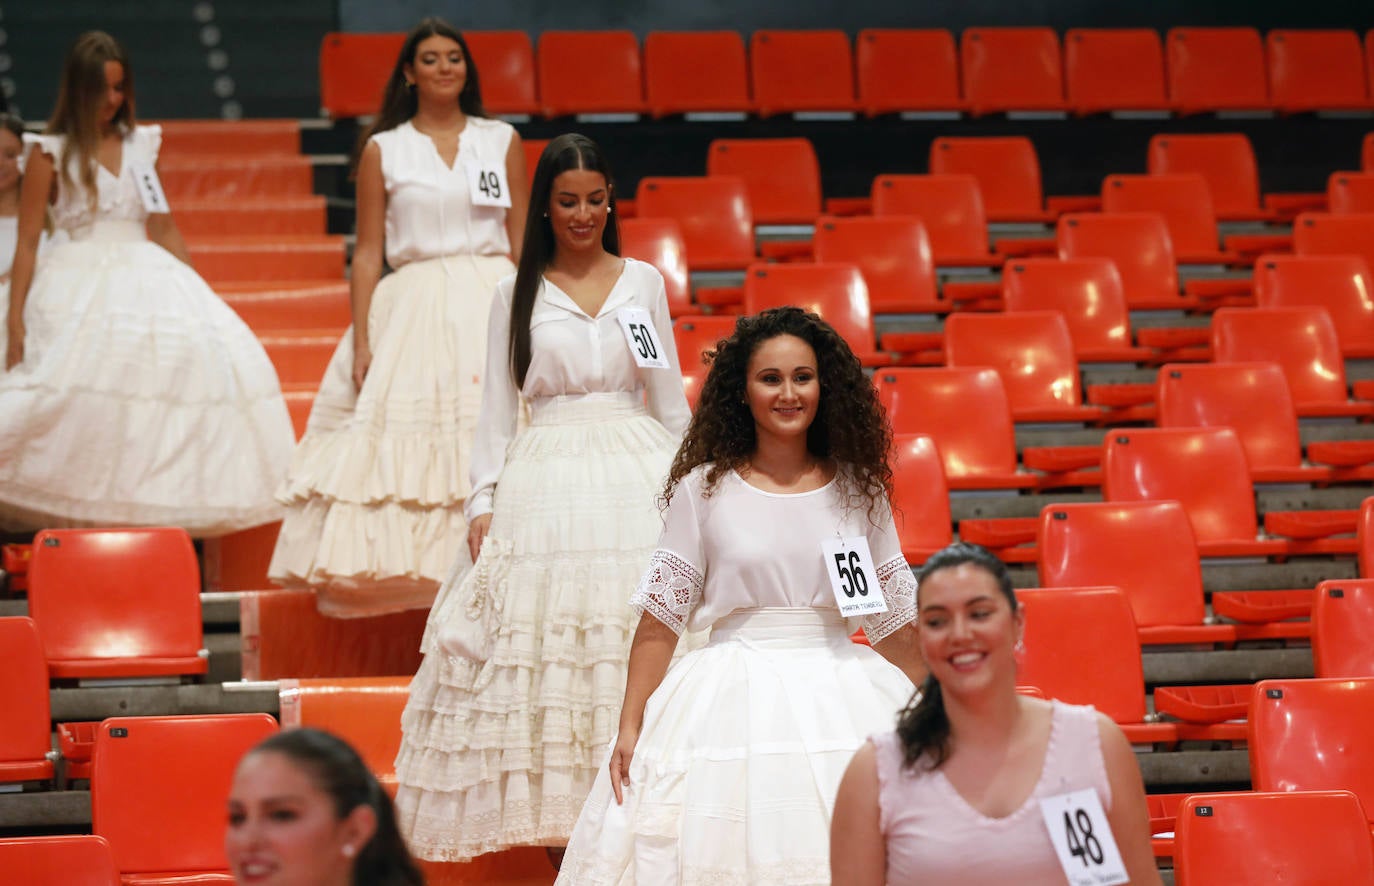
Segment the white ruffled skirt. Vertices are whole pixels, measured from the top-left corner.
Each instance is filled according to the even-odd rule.
[[[517,845],[563,845],[618,726],[630,639],[640,616],[627,604],[663,528],[656,501],[679,441],[647,413],[637,394],[619,393],[541,399],[531,403],[531,426],[513,440],[495,493],[492,525],[474,567],[463,552],[435,601],[425,633],[423,663],[413,682],[402,722],[403,738],[396,764],[398,821],[414,853],[430,860],[458,861]],[[489,595],[493,611],[492,645],[484,660],[474,661],[441,646],[446,627],[463,615],[477,593]]]
[[[0,371],[0,526],[14,530],[97,525],[175,525],[199,536],[215,536],[276,520],[282,512],[272,493],[285,474],[295,439],[275,371],[254,334],[190,267],[147,239],[141,222],[98,222],[89,237],[51,247],[41,258],[24,306],[25,355],[13,371]]]
[[[307,426],[278,499],[288,507],[268,575],[283,586],[315,586],[320,612],[334,617],[362,617],[430,606],[439,584],[467,542],[463,505],[469,491],[469,458],[480,402],[486,355],[486,318],[496,283],[514,269],[506,257],[460,255],[411,263],[382,279],[375,289],[368,318],[373,359],[361,390],[352,384],[353,338],[351,329],[341,338],[315,398]]]
[[[563,884],[770,886],[831,883],[828,852],[831,814],[840,779],[866,735],[891,729],[914,689],[903,673],[872,650],[849,640],[846,624],[835,610],[774,608],[737,611],[714,624],[709,645],[682,657],[648,701],[623,806],[614,802],[606,754],[575,828],[557,882]]]

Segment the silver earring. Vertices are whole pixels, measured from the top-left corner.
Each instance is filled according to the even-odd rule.
[[[345,844],[341,850],[344,857],[348,858],[352,858],[356,852],[355,847],[351,844]]]
[[[1014,652],[1019,654],[1025,652],[1025,647],[1023,639],[1018,639],[1014,645]]]

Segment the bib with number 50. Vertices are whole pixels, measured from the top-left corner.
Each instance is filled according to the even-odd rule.
[[[636,365],[642,368],[652,368],[667,369],[669,365],[663,344],[658,335],[650,314],[645,308],[628,306],[620,309],[617,313],[617,319],[622,328]]]
[[[472,162],[464,164],[468,183],[470,198],[473,205],[482,206],[510,208],[511,202],[505,168],[499,164],[482,164]]]

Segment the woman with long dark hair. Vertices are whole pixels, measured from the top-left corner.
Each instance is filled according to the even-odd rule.
[[[514,270],[510,257],[519,258],[526,206],[525,163],[520,138],[509,124],[484,116],[477,70],[462,34],[440,19],[426,18],[409,34],[397,58],[375,121],[365,134],[357,170],[357,238],[350,283],[354,323],[340,342],[322,382],[280,499],[288,508],[268,575],[280,584],[314,587],[320,612],[337,617],[358,617],[429,606],[466,535],[463,505],[469,493],[469,460],[481,395],[486,343],[483,324],[496,282]],[[384,261],[394,272],[382,278]]]
[[[397,766],[401,826],[417,855],[455,861],[514,845],[563,845],[613,732],[615,706],[624,686],[625,660],[635,616],[624,600],[652,549],[658,522],[654,499],[689,417],[673,343],[663,278],[651,265],[620,257],[613,180],[603,152],[590,139],[570,133],[547,145],[536,169],[519,271],[501,282],[491,307],[482,409],[474,447],[468,543],[433,605],[424,640],[425,659],[411,686]],[[521,401],[529,408],[530,427],[516,434]]]
[[[616,741],[573,830],[559,884],[829,883],[827,833],[835,789],[852,752],[872,730],[889,724],[921,675],[908,627],[915,616],[914,581],[901,552],[888,502],[890,431],[873,387],[845,341],[819,317],[796,308],[779,308],[739,320],[734,335],[717,344],[693,419],[666,483],[665,529],[630,603],[639,611]],[[668,666],[679,633],[711,627],[710,643]],[[861,623],[874,649],[851,642],[849,633]]]
[[[155,171],[161,144],[160,126],[137,125],[131,63],[122,46],[108,34],[94,30],[78,37],[67,57],[52,118],[28,152],[20,193],[7,319],[5,370],[0,376],[0,527],[20,530],[79,525],[177,525],[198,536],[213,536],[272,521],[281,513],[272,491],[285,475],[294,437],[274,369],[252,331],[195,273]],[[37,258],[50,212],[53,223],[69,239]]]

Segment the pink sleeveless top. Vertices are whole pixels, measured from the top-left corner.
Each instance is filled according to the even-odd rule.
[[[1084,788],[1095,788],[1105,810],[1111,810],[1111,792],[1100,744],[1097,715],[1093,707],[1068,705],[1053,701],[1051,733],[1039,780],[1024,804],[1004,818],[990,818],[973,809],[953,787],[941,770],[923,771],[904,768],[902,744],[894,731],[869,737],[875,747],[879,790],[880,822],[886,845],[887,883],[891,886],[922,883],[958,883],[963,886],[1001,886],[1006,883],[1063,884],[1065,880],[1039,809],[1039,800]]]

